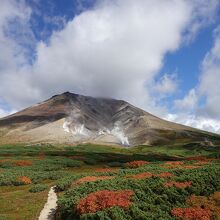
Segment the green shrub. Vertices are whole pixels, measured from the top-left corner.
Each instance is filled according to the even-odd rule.
[[[83,175],[70,175],[68,176],[63,178],[57,181],[56,185],[56,189],[59,191],[63,191],[68,189],[71,185],[73,181],[81,177]]]
[[[68,190],[59,198],[58,203],[61,210],[61,215],[66,219],[71,216],[72,219],[116,219],[137,220],[141,219],[145,220],[149,219],[156,220],[161,219],[174,220],[175,218],[169,214],[174,207],[180,207],[184,206],[187,198],[192,194],[209,196],[216,191],[220,191],[220,180],[219,176],[220,170],[220,163],[215,161],[208,165],[194,169],[178,169],[180,168],[170,169],[163,167],[163,163],[151,163],[147,166],[140,167],[135,169],[122,169],[117,173],[113,174],[115,177],[111,179],[93,182],[86,182],[72,188],[70,187],[70,181],[66,180],[59,186],[64,190]],[[134,195],[132,198],[132,204],[129,209],[123,210],[118,207],[114,207],[94,213],[89,213],[79,216],[76,212],[75,208],[80,200],[89,194],[101,190],[124,190],[126,189],[134,191]],[[169,180],[164,178],[156,177],[141,179],[126,178],[130,175],[146,172],[150,172],[156,174],[162,172],[166,172],[168,171],[175,175],[169,178]],[[167,187],[163,185],[167,181],[178,181],[182,182],[187,181],[192,181],[192,186],[185,188]],[[193,163],[189,161],[184,161],[185,164]],[[93,174],[87,174],[88,176]]]
[[[44,184],[38,184],[34,186],[29,189],[29,192],[34,193],[40,192],[45,190],[48,189],[48,186]]]
[[[108,163],[108,166],[113,167],[119,167],[123,166],[123,163],[119,162],[112,162]]]

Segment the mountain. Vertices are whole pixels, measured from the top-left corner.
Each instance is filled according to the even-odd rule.
[[[4,118],[0,119],[0,144],[36,143],[72,144],[85,143],[108,144],[124,145],[128,146],[139,145],[159,145],[177,143],[186,143],[194,141],[211,141],[220,136],[189,127],[163,120],[124,101],[104,98],[95,98],[67,92],[59,95],[56,95],[45,101]]]

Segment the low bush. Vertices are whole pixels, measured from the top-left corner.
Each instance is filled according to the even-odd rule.
[[[162,172],[158,174],[155,175],[161,178],[167,178],[175,176],[171,173],[169,172]]]
[[[48,186],[44,184],[39,184],[35,185],[29,189],[29,192],[34,193],[40,192],[45,190],[48,189]]]
[[[149,172],[144,172],[146,173],[141,173],[129,176],[128,177],[135,179],[140,179],[149,178],[154,176],[155,175]]]
[[[75,180],[75,184],[79,184],[87,182],[94,182],[100,180],[107,180],[113,178],[113,176],[86,176],[84,177],[83,177],[79,179],[76,181]]]
[[[95,169],[95,172],[116,172],[119,170],[116,168],[99,168]]]
[[[212,213],[211,212],[209,209],[205,208],[204,209],[199,207],[191,207],[187,208],[176,208],[172,209],[171,214],[175,217],[179,219],[192,220],[211,220]]]
[[[80,175],[69,175],[69,176],[62,178],[61,179],[57,181],[56,185],[56,189],[59,191],[63,191],[68,189],[71,185],[73,182],[74,181],[80,178],[82,176]]]
[[[101,210],[115,206],[117,206],[123,208],[128,208],[131,204],[131,196],[133,195],[133,191],[130,190],[116,191],[103,190],[101,191],[93,192],[86,197],[80,200],[76,208],[78,213],[81,214],[90,213],[94,213]]]
[[[13,161],[13,164],[16,166],[32,166],[32,161],[26,160],[15,160],[17,161]]]
[[[85,163],[89,165],[96,165],[97,164],[97,160],[92,158],[87,158],[83,160],[84,162]]]
[[[162,172],[158,174],[156,174],[148,172],[143,172],[145,173],[139,173],[134,175],[128,176],[128,178],[130,177],[134,179],[141,179],[153,177],[168,178],[175,176],[171,173],[169,172]]]
[[[211,163],[207,161],[199,161],[194,163],[196,165],[205,165]]]
[[[123,163],[115,161],[116,162],[112,162],[108,163],[108,166],[113,167],[122,167],[123,165]]]
[[[192,169],[201,168],[201,166],[189,165],[185,165],[178,168],[183,169]]]
[[[164,186],[169,187],[173,187],[173,186],[177,188],[184,188],[192,186],[192,182],[191,181],[187,182],[183,182],[169,181],[171,182],[166,182],[164,185]]]
[[[166,164],[164,165],[182,165],[185,163],[182,161],[169,161],[164,163]]]
[[[142,161],[141,160],[137,161],[127,162],[125,165],[125,167],[131,168],[135,168],[146,165],[147,164],[148,164],[150,163],[146,161]]]
[[[19,176],[21,177],[17,177],[17,182],[21,184],[18,185],[22,184],[26,184],[25,185],[33,183],[32,182],[32,181],[29,177],[23,176]]]

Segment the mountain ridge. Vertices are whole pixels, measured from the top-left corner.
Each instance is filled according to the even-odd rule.
[[[214,134],[186,126],[164,120],[136,107],[125,101],[107,98],[97,98],[67,92],[53,96],[44,101],[29,107],[21,111],[0,119],[0,144],[29,143],[47,143],[68,144],[89,143],[134,146],[134,145],[145,144],[149,145],[166,144],[180,142],[184,139],[186,141],[202,141],[212,139],[219,136]]]

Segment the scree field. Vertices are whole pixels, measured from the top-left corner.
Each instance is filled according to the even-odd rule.
[[[56,212],[56,219],[76,220],[74,219],[93,220],[142,220],[146,219],[153,220],[169,220],[174,219],[199,220],[220,219],[220,148],[216,146],[207,147],[194,144],[179,146],[160,146],[156,147],[144,146],[139,146],[131,148],[94,145],[62,146],[43,145],[39,146],[0,146],[0,220],[28,220],[37,219],[46,202],[50,187],[55,186],[58,199],[58,206]]]

